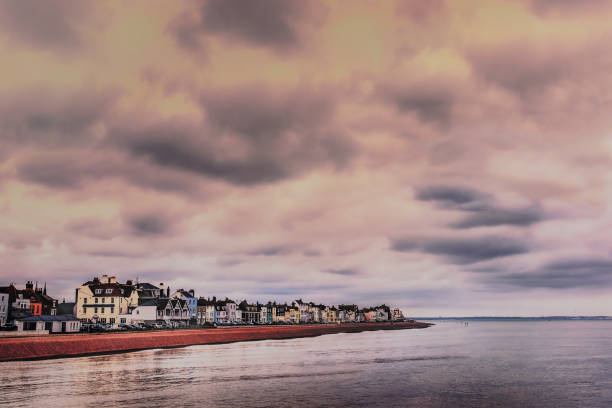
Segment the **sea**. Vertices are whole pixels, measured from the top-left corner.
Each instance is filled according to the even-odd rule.
[[[129,353],[23,362],[0,362],[0,406],[9,407],[331,407],[612,407],[612,321],[567,320],[553,321],[466,321],[435,321],[435,326],[423,329],[334,334],[311,338],[261,341],[150,350]]]

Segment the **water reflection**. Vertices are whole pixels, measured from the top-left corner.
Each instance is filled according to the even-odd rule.
[[[263,407],[268,406],[355,406],[484,407],[495,406],[584,407],[610,406],[612,399],[612,322],[483,322],[471,323],[468,327],[442,323],[430,329],[331,335],[314,338],[197,346],[90,357],[0,364],[3,406],[18,407],[41,405],[48,407],[97,406],[136,406],[186,405]]]

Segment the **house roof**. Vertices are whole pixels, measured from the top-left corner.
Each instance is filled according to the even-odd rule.
[[[94,296],[106,297],[111,296],[125,297],[129,297],[134,289],[134,287],[130,285],[121,284],[117,283],[87,283],[90,289]],[[110,293],[106,293],[107,288],[113,291]],[[99,288],[103,291],[100,293],[96,293]]]
[[[59,303],[57,306],[57,312],[59,315],[66,314],[72,314],[74,307],[75,303],[73,302],[62,302],[64,303]]]
[[[156,299],[151,299],[141,302],[143,303],[139,302],[139,306],[157,306],[158,304],[156,301]]]
[[[78,319],[74,315],[70,314],[66,314],[64,315],[48,315],[32,316],[21,318],[15,320],[26,322],[37,321],[78,321]]]
[[[156,286],[149,283],[143,282],[145,283],[139,283],[135,284],[135,287],[139,289],[157,290],[161,289],[160,288]]]

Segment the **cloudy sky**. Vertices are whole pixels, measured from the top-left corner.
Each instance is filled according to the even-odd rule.
[[[610,1],[388,1],[316,2],[271,0],[145,1],[115,2],[63,0],[32,1],[1,0],[0,17],[0,283],[47,282],[50,294],[71,301],[76,285],[101,274],[195,289],[198,295],[288,301],[300,297],[318,302],[391,303],[411,315],[476,315],[612,314],[611,172],[612,160],[612,34]]]

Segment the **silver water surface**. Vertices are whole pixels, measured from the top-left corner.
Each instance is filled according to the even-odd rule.
[[[534,322],[472,322],[467,326],[452,322],[439,322],[432,328],[421,330],[384,331],[330,335],[313,338],[200,346],[166,350],[150,350],[124,354],[25,362],[0,363],[1,404],[6,407],[155,406],[291,407],[300,406],[338,407],[343,406],[386,407],[404,406],[429,407],[612,407],[612,322],[598,321]]]

